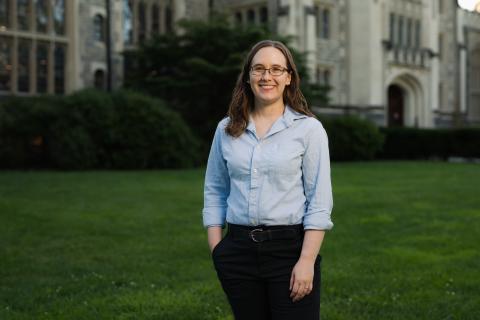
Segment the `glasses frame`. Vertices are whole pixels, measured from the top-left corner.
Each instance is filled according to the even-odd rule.
[[[268,68],[263,67],[263,72],[262,72],[259,74],[255,74],[253,69],[254,67],[255,66],[251,66],[250,69],[250,73],[254,76],[262,76],[268,71],[271,76],[274,77],[279,77],[283,75],[284,75],[285,72],[289,72],[291,71],[287,68],[283,67],[275,66]],[[270,70],[274,68],[282,69],[282,73],[277,75],[272,74]]]

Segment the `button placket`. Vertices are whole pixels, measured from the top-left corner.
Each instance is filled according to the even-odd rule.
[[[258,198],[259,168],[261,156],[261,152],[260,143],[257,143],[254,148],[252,158],[250,176],[251,181],[250,185],[249,206],[249,212],[250,222],[255,225],[259,223],[258,208]]]

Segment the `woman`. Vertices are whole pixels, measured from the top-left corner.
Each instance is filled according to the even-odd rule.
[[[208,240],[217,274],[237,320],[296,319],[320,319],[320,260],[319,252],[325,231],[333,227],[330,217],[332,204],[328,142],[324,128],[309,110],[305,99],[299,88],[300,80],[292,55],[286,46],[280,42],[267,40],[256,44],[249,53],[234,90],[227,117],[219,122],[213,141],[208,161],[205,180],[203,219],[204,226],[208,228]],[[228,223],[228,230],[222,240],[222,229]]]

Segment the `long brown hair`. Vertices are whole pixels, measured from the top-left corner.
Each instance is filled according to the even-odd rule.
[[[281,51],[285,57],[287,62],[287,69],[291,76],[291,80],[290,85],[286,86],[283,95],[284,103],[288,105],[293,109],[299,113],[314,117],[314,114],[310,111],[306,100],[300,89],[300,78],[290,50],[282,43],[278,41],[268,40],[263,40],[254,45],[247,56],[233,92],[231,101],[229,106],[228,115],[230,118],[225,130],[230,136],[237,137],[243,133],[248,125],[250,113],[254,110],[254,95],[248,82],[250,69],[253,58],[258,51],[265,47],[273,47]]]

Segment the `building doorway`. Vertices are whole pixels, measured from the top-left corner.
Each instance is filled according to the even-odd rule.
[[[388,127],[397,127],[404,126],[405,91],[401,87],[397,85],[390,85],[388,88]]]
[[[105,90],[106,86],[105,76],[105,72],[103,70],[97,69],[94,74],[94,87],[99,90]]]

